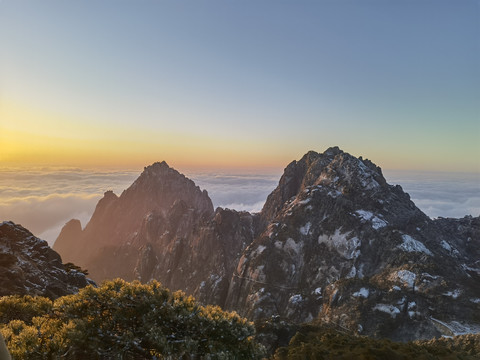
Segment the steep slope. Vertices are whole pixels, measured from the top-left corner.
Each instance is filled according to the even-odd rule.
[[[269,195],[261,212],[254,214],[218,208],[215,212],[206,192],[164,163],[157,163],[146,168],[140,177],[119,197],[109,191],[101,201],[84,231],[77,221],[68,222],[54,246],[65,258],[87,268],[96,280],[120,277],[145,281],[155,278],[171,289],[182,289],[205,303],[218,304],[253,319],[281,316],[298,323],[316,319],[362,334],[406,340],[479,330],[480,278],[480,218],[432,220],[417,208],[400,186],[388,185],[380,168],[368,160],[354,157],[334,146],[321,154],[312,151],[288,165],[275,190]]]
[[[91,259],[101,250],[107,247],[122,245],[133,241],[146,216],[154,213],[164,217],[176,202],[184,202],[186,207],[193,210],[193,215],[196,219],[213,216],[213,205],[206,191],[201,191],[192,181],[168,166],[164,161],[148,166],[134,183],[118,197],[111,191],[107,191],[97,205],[94,214],[84,230],[80,230],[77,222],[71,222],[63,229],[61,234],[54,244],[54,249],[59,249],[67,262],[73,260],[82,265],[89,265]]]
[[[268,198],[261,214],[262,221],[269,226],[245,251],[240,260],[231,282],[226,306],[254,319],[280,315],[300,323],[320,317],[324,322],[332,322],[352,331],[402,340],[430,337],[451,331],[457,323],[468,322],[462,328],[475,327],[480,323],[478,312],[480,293],[478,254],[480,229],[478,219],[457,220],[464,228],[463,234],[446,219],[441,226],[421,212],[400,187],[387,184],[380,169],[370,161],[354,157],[336,148],[331,148],[322,154],[309,152],[300,161],[289,164],[277,187]]]
[[[255,217],[248,213],[219,208],[214,212],[212,203],[206,191],[202,191],[190,180],[163,162],[148,166],[136,181],[118,197],[110,191],[100,200],[92,217],[83,232],[77,219],[66,224],[54,245],[64,258],[88,269],[93,279],[98,281],[119,277],[129,280],[138,279],[145,282],[151,279],[158,279],[166,286],[172,289],[181,289],[195,295],[207,303],[223,304],[227,294],[231,275],[241,253],[254,238],[256,225]]]
[[[11,295],[38,295],[52,298],[75,293],[81,288],[93,283],[81,272],[65,267],[62,263],[61,256],[49,247],[46,241],[36,238],[26,229],[11,222],[7,221],[0,224],[0,296]]]

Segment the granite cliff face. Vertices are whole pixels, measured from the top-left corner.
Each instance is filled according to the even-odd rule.
[[[46,241],[36,238],[26,229],[12,222],[7,221],[0,224],[0,296],[13,295],[34,295],[45,296],[53,299],[62,296],[77,293],[79,289],[93,283],[81,272],[63,265],[60,255],[49,247]]]
[[[218,208],[215,212],[207,193],[164,163],[148,166],[136,182],[119,197],[110,192],[100,201],[92,218],[84,231],[75,220],[67,224],[54,245],[64,258],[88,269],[95,280],[117,277],[147,281],[154,278],[173,289],[182,289],[204,302],[217,304],[253,319],[277,316],[299,323],[319,318],[358,333],[406,340],[479,330],[480,278],[480,218],[432,220],[420,211],[401,187],[387,184],[380,169],[370,161],[355,157],[334,147],[321,154],[311,151],[301,159],[288,165],[275,190],[269,195],[261,212],[254,214]]]
[[[214,211],[212,203],[206,191],[201,191],[193,182],[169,167],[166,163],[162,162],[146,167],[138,179],[126,190],[119,197],[111,191],[107,191],[99,202],[91,219],[83,231],[78,221],[73,220],[66,225],[54,245],[67,261],[75,260],[80,264],[91,265],[91,260],[101,251],[127,244],[138,244],[137,236],[140,230],[148,216],[157,217],[174,216],[175,208],[178,212],[182,206],[192,210],[190,216],[192,221],[197,222],[204,218],[211,217]],[[79,239],[74,242],[65,239]],[[91,272],[95,277],[95,271]]]
[[[432,220],[420,211],[400,187],[387,184],[380,169],[369,161],[354,157],[336,148],[331,148],[321,155],[310,151],[299,161],[294,161],[286,168],[278,186],[268,198],[261,214],[263,222],[269,226],[252,242],[241,257],[231,282],[226,306],[252,318],[262,318],[277,315],[302,322],[318,318],[322,320],[362,334],[385,336],[398,340],[427,338],[444,333],[448,334],[479,330],[480,319],[478,313],[480,299],[479,218],[449,219]]]
[[[83,231],[76,219],[67,223],[55,243],[53,248],[60,252],[64,258],[88,269],[93,279],[100,281],[104,279],[119,277],[129,280],[137,279],[145,282],[151,279],[158,279],[166,286],[174,290],[181,289],[200,298],[207,303],[223,304],[227,295],[230,279],[239,257],[255,236],[256,218],[249,213],[219,208],[215,211],[206,191],[202,191],[190,180],[163,162],[147,167],[137,180],[118,197],[110,191],[99,202],[91,219]]]

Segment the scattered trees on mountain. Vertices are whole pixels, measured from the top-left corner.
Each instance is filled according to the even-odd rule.
[[[480,334],[474,335],[472,334],[454,337],[453,339],[434,339],[427,341],[418,341],[406,343],[393,342],[387,339],[374,339],[369,337],[346,334],[324,326],[302,325],[297,333],[291,340],[288,346],[277,349],[272,360],[301,360],[305,359],[332,360],[362,359],[381,360],[385,359],[406,360],[412,359],[429,360],[472,360],[477,359],[480,352]]]
[[[171,292],[155,281],[145,284],[137,282],[129,283],[122,280],[107,281],[99,288],[88,286],[75,295],[66,296],[53,301],[45,298],[12,296],[0,298],[0,318],[4,324],[0,330],[14,359],[103,359],[107,358],[130,359],[168,359],[191,358],[202,359],[261,358],[262,348],[253,341],[254,329],[253,324],[233,313],[225,312],[215,306],[201,306],[191,297],[181,292]]]

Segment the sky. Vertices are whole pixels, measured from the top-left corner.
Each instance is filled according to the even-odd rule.
[[[385,169],[480,173],[480,2],[476,0],[402,0],[235,1],[85,0],[0,0],[0,168],[56,166],[105,169],[137,169],[163,159],[176,168],[229,169],[261,168],[280,172],[292,159],[298,159],[309,150],[321,151],[336,145],[354,155],[369,158]]]

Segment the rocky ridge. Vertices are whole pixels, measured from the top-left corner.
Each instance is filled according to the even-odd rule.
[[[303,322],[319,318],[324,322],[336,324],[345,329],[363,334],[389,337],[396,340],[407,340],[480,330],[478,313],[480,293],[479,280],[479,218],[432,220],[420,211],[401,187],[387,184],[379,168],[369,161],[354,157],[335,147],[322,154],[309,152],[299,161],[294,161],[286,168],[278,186],[268,198],[262,212],[263,221],[269,226],[245,251],[240,259],[231,283],[226,306],[252,318],[279,316]]]
[[[256,218],[249,213],[219,208],[215,211],[206,191],[202,190],[186,177],[162,162],[146,167],[138,179],[118,197],[111,192],[107,192],[99,202],[91,219],[83,231],[77,220],[73,220],[66,224],[54,245],[54,249],[60,252],[65,259],[88,269],[93,279],[98,281],[119,277],[128,280],[139,280],[146,282],[151,279],[158,279],[167,287],[174,290],[181,289],[197,297],[206,303],[224,304],[229,285],[229,280],[240,255],[256,234]]]
[[[21,226],[9,221],[0,223],[0,296],[13,295],[36,295],[49,297],[53,299],[62,296],[77,293],[79,289],[94,283],[81,272],[73,268],[66,267],[62,262],[60,255],[49,247],[47,242],[36,237],[26,229]]]
[[[89,269],[95,279],[120,277],[145,281],[154,278],[173,289],[182,289],[205,303],[217,304],[253,319],[282,317],[298,323],[318,319],[358,333],[401,340],[428,338],[444,333],[448,335],[479,330],[480,278],[480,219],[474,218],[432,220],[417,208],[400,186],[388,185],[380,168],[368,160],[355,157],[334,147],[321,154],[312,151],[288,165],[275,190],[269,195],[261,212],[254,214],[219,208],[214,211],[207,193],[163,162],[146,168],[137,181],[119,197],[110,192],[105,194],[84,231],[75,221],[67,224],[54,246],[65,258]]]

